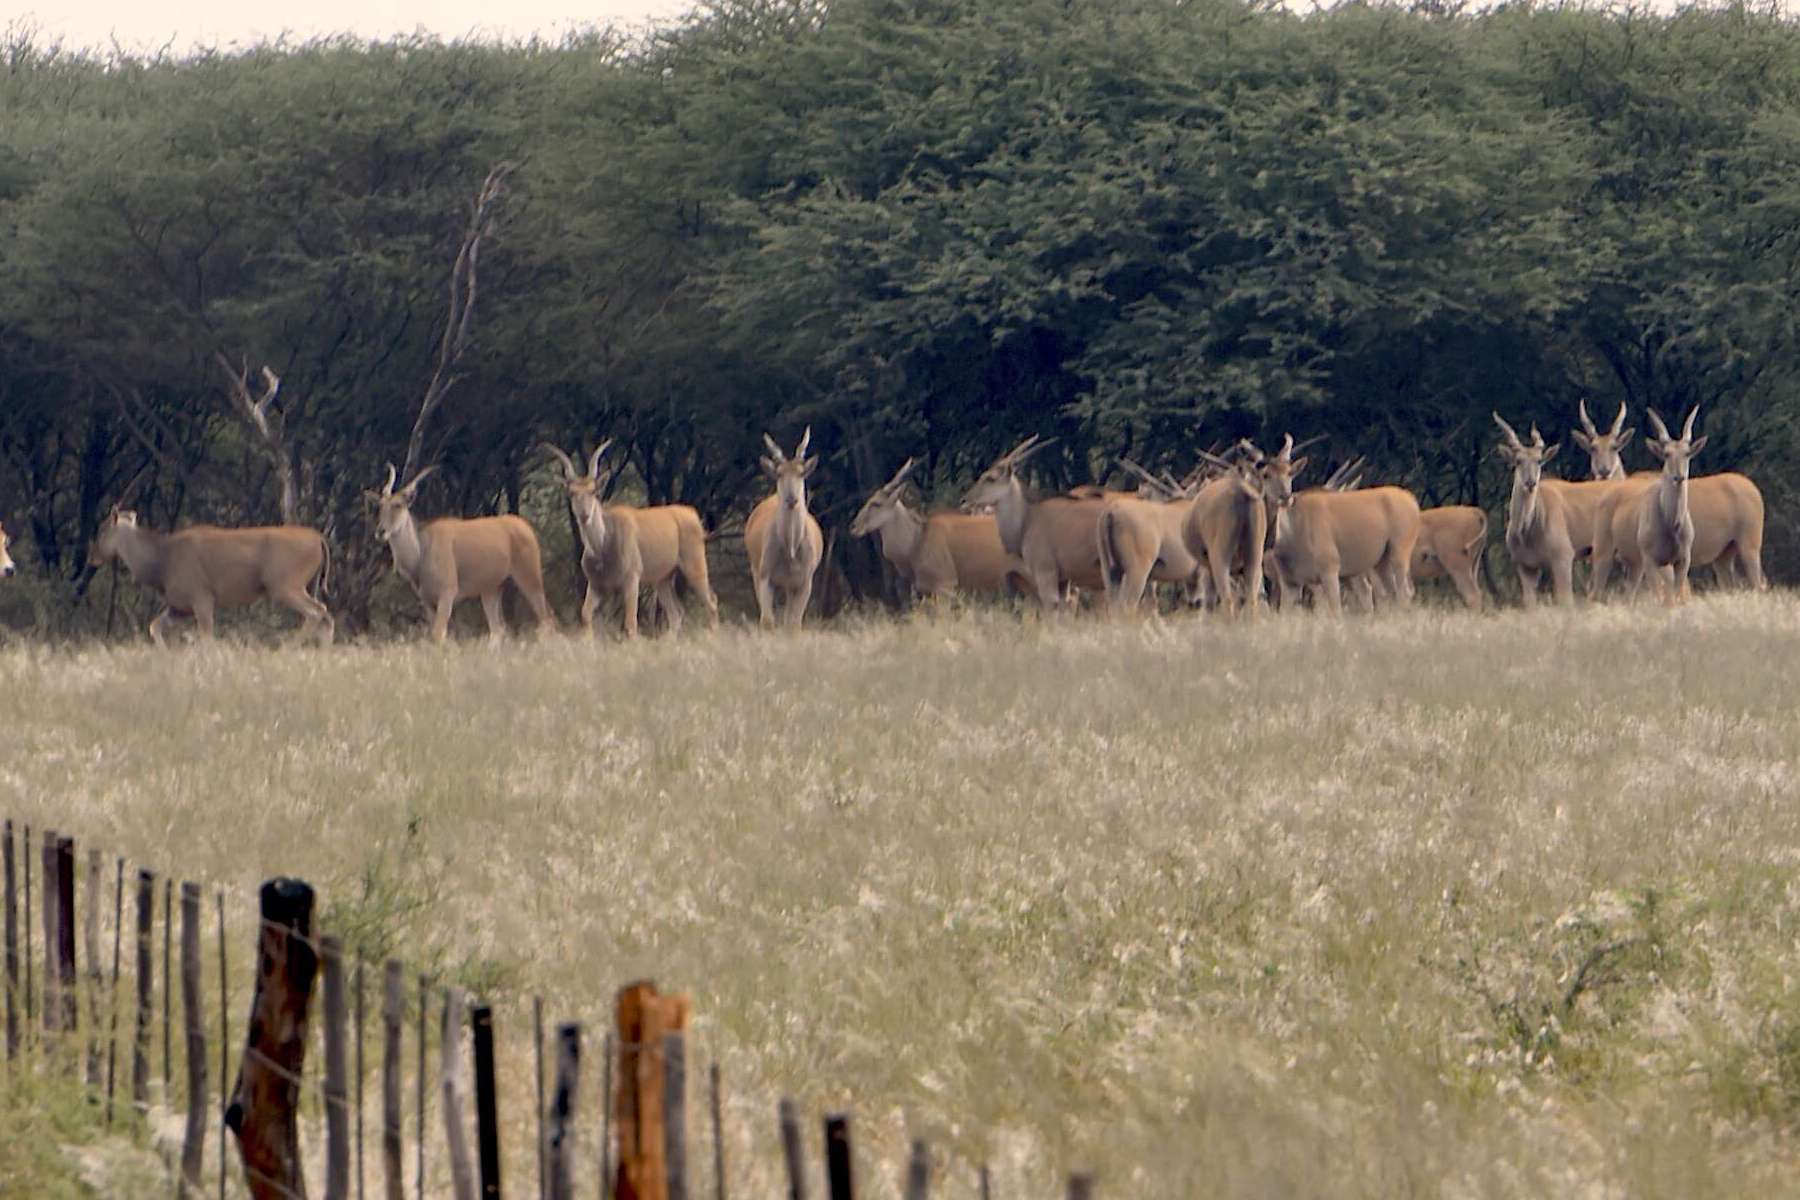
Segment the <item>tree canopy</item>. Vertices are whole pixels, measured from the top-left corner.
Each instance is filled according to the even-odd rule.
[[[423,433],[434,512],[525,510],[557,522],[540,443],[577,447],[616,437],[632,494],[695,505],[711,527],[730,529],[762,492],[755,465],[764,429],[789,442],[808,423],[825,460],[813,487],[822,521],[838,528],[903,457],[919,455],[924,486],[945,498],[1011,440],[1036,432],[1061,438],[1040,466],[1052,485],[1104,477],[1117,454],[1185,470],[1196,448],[1227,436],[1328,432],[1331,458],[1368,454],[1374,473],[1438,502],[1502,503],[1489,410],[1560,435],[1584,396],[1595,411],[1704,408],[1705,469],[1750,472],[1769,498],[1769,563],[1779,578],[1796,566],[1796,295],[1800,288],[1800,26],[1746,5],[1679,10],[1345,5],[1309,14],[1235,0],[711,0],[683,22],[634,39],[596,30],[551,44],[326,41],[154,58],[74,53],[15,27],[0,53],[0,510],[21,561],[47,579],[61,629],[91,629],[100,618],[86,546],[110,502],[133,484],[153,524],[279,520],[278,462],[291,470],[297,518],[325,529],[340,551],[351,623],[366,622],[383,568],[362,494],[403,458],[443,344],[453,272],[483,180],[505,163],[505,187],[486,223],[467,344]],[[234,370],[279,374],[273,449],[231,399]],[[835,552],[855,591],[879,590],[874,556],[839,536]]]

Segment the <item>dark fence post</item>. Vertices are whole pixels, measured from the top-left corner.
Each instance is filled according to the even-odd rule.
[[[182,1194],[199,1194],[207,1112],[207,1051],[201,983],[200,914],[200,890],[197,884],[182,882],[180,896],[182,920],[181,943],[181,976],[188,1083],[187,1112],[181,1160]]]
[[[978,1186],[980,1200],[991,1200],[991,1175],[989,1166],[985,1163],[980,1166],[978,1173]]]
[[[930,1159],[927,1143],[921,1138],[912,1141],[905,1183],[905,1200],[928,1200],[930,1177]]]
[[[462,1058],[462,1041],[465,1018],[465,1001],[461,989],[451,987],[444,992],[440,1044],[442,1106],[446,1135],[446,1143],[455,1200],[476,1200],[478,1183],[470,1155],[467,1130]]]
[[[664,1125],[665,1157],[669,1200],[688,1200],[686,1144],[686,1061],[684,1036],[680,1031],[664,1034],[662,1040],[664,1075]]]
[[[231,1078],[229,1067],[229,1012],[227,950],[225,932],[224,896],[218,891],[215,896],[220,992],[220,1097],[222,1108],[229,1106],[231,1093],[227,1091],[227,1080]],[[218,1182],[219,1200],[226,1200],[227,1176],[227,1147],[223,1128],[220,1133],[218,1163]],[[316,956],[312,956],[308,976],[309,996],[311,975],[316,970]]]
[[[403,964],[396,960],[388,960],[384,966],[383,1021],[384,1029],[383,1078],[383,1120],[382,1143],[386,1200],[404,1200],[402,1129],[402,1025],[405,1001]]]
[[[853,1160],[850,1121],[848,1114],[830,1114],[825,1117],[825,1151],[829,1200],[854,1200]]]
[[[427,1066],[427,1002],[429,983],[428,977],[422,973],[417,977],[418,995],[417,1034],[416,1116],[415,1159],[416,1193],[418,1200],[425,1200],[425,1162]]]
[[[709,1066],[709,1086],[713,1147],[714,1183],[714,1200],[726,1200],[725,1163],[722,1124],[721,1068],[715,1060]]]
[[[599,1158],[600,1178],[598,1192],[598,1200],[611,1200],[614,1184],[612,1149],[613,1120],[616,1101],[614,1093],[613,1080],[616,1040],[615,1035],[610,1029],[604,1037],[600,1102],[601,1128]]]
[[[117,1053],[119,1003],[119,985],[121,970],[123,915],[123,883],[124,861],[123,857],[116,859],[115,882],[114,942],[112,961],[107,1037],[105,1122],[109,1126],[113,1119]]]
[[[560,1026],[557,1032],[554,1083],[550,1106],[546,1153],[548,1161],[548,1193],[550,1200],[574,1200],[573,1166],[574,1162],[575,1124],[579,1095],[581,1025],[572,1023]]]
[[[136,976],[137,1008],[132,1067],[132,1101],[140,1116],[148,1111],[148,1093],[150,1069],[149,1053],[153,1004],[153,967],[151,941],[154,901],[154,875],[149,870],[139,869],[137,877],[136,908]],[[170,989],[165,977],[165,992]]]
[[[19,849],[23,865],[23,912],[21,956],[23,963],[23,998],[24,1013],[23,1038],[29,1038],[35,1021],[35,990],[31,941],[33,921],[32,910],[32,846],[31,825],[23,825]]]
[[[90,848],[87,855],[87,894],[83,926],[83,948],[86,960],[85,978],[86,984],[88,1021],[85,1080],[88,1086],[97,1092],[102,1084],[102,1027],[101,999],[104,980],[99,943],[99,915],[103,899],[103,887],[101,881],[102,857],[98,849]]]
[[[543,1200],[547,1193],[548,1174],[546,1156],[545,1109],[546,1104],[545,1083],[543,1004],[541,996],[533,996],[534,1065],[536,1088],[535,1108],[537,1161],[537,1179],[539,1200]]]
[[[0,858],[3,862],[4,910],[4,988],[6,1057],[10,1061],[17,1058],[19,1043],[18,991],[19,987],[18,903],[16,894],[14,832],[12,819],[5,819],[3,849]]]
[[[483,1200],[497,1200],[501,1195],[501,1183],[492,1015],[492,1008],[486,1004],[472,1008],[471,1019],[473,1035],[478,1136],[478,1149]]]
[[[58,913],[60,892],[57,883],[57,833],[52,830],[44,830],[40,853],[42,885],[42,918],[44,945],[43,999],[42,1010],[43,1027],[46,1033],[56,1033],[60,1025],[61,1007],[56,998],[59,975],[57,960],[59,933]]]
[[[347,1043],[348,1023],[342,942],[338,937],[327,935],[320,938],[321,973],[323,977],[324,1033],[324,1098],[326,1126],[326,1169],[325,1200],[350,1200],[350,1158],[347,1065]]]
[[[789,1200],[806,1200],[807,1194],[800,1124],[795,1103],[791,1098],[783,1097],[778,1104],[779,1132],[789,1185]]]
[[[71,1037],[66,1041],[69,1054],[68,1066],[73,1072],[79,1051],[73,1037],[79,1026],[79,994],[77,977],[76,938],[77,913],[75,898],[75,882],[76,870],[73,838],[59,837],[56,848],[58,940],[57,945],[58,992],[62,1009],[60,1025]]]
[[[354,974],[354,1018],[355,1088],[355,1160],[357,1200],[365,1200],[365,1142],[364,1093],[366,1077],[364,1035],[366,1022],[365,985],[364,963],[358,958]]]
[[[224,1126],[235,1135],[252,1197],[256,1200],[284,1200],[304,1192],[298,1133],[298,1114],[312,992],[319,961],[310,940],[314,890],[302,880],[279,877],[265,882],[260,889],[256,977],[244,1050],[224,1117]]]
[[[1086,1173],[1073,1173],[1069,1176],[1067,1194],[1068,1200],[1092,1200],[1094,1193],[1094,1178],[1092,1174]]]
[[[172,948],[175,919],[174,881],[172,876],[164,879],[164,922],[162,991],[163,1009],[163,1064],[164,1102],[170,1105],[173,1101],[172,1009],[175,985],[174,981]],[[146,978],[154,973],[146,970]]]

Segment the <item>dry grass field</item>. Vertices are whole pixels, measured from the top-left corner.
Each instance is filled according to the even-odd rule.
[[[1049,624],[990,612],[848,625],[794,637],[731,630],[670,642],[341,646],[324,652],[259,646],[0,651],[0,812],[248,893],[267,874],[296,873],[319,886],[331,920],[371,955],[393,951],[506,1000],[515,1095],[527,1088],[521,995],[543,992],[551,1015],[604,1013],[613,987],[640,974],[694,994],[699,1058],[724,1061],[734,1196],[776,1194],[775,1096],[857,1114],[865,1195],[897,1195],[906,1137],[925,1135],[940,1152],[940,1195],[973,1196],[973,1163],[992,1162],[999,1196],[1053,1195],[1061,1171],[1092,1167],[1106,1197],[1718,1197],[1791,1195],[1800,1173],[1800,601],[1783,594],[1704,598],[1674,613],[1648,606],[1474,616],[1435,608],[1374,618]],[[512,1153],[529,1154],[520,1115]]]

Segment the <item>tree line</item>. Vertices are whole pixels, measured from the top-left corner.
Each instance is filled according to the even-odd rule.
[[[810,424],[822,463],[812,485],[843,597],[884,594],[879,556],[844,532],[861,499],[910,454],[925,493],[945,502],[988,460],[1030,432],[1060,439],[1036,463],[1047,487],[1105,478],[1118,455],[1184,472],[1196,447],[1243,436],[1328,433],[1327,461],[1366,454],[1372,478],[1406,484],[1426,503],[1479,503],[1499,518],[1507,486],[1488,412],[1563,437],[1582,397],[1594,413],[1703,410],[1707,470],[1745,470],[1769,499],[1768,562],[1778,580],[1800,563],[1795,335],[1800,287],[1800,26],[1746,4],[1681,9],[1347,4],[1304,15],[1256,0],[714,0],[650,34],[593,29],[552,43],[324,40],[176,56],[73,51],[14,25],[0,51],[0,516],[14,537],[36,620],[66,634],[98,629],[106,616],[88,545],[109,504],[129,490],[148,523],[301,521],[327,531],[338,555],[333,606],[364,628],[394,599],[365,496],[389,463],[441,464],[420,509],[455,514],[521,510],[571,544],[542,443],[573,452],[614,437],[622,495],[694,505],[727,538],[766,487],[756,465],[765,429],[787,444]]]

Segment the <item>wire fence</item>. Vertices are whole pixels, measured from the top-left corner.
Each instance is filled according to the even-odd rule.
[[[874,1195],[998,1197],[993,1171],[914,1139],[898,1179],[859,1179],[850,1116],[823,1114],[817,1159],[809,1159],[803,1119],[794,1101],[726,1103],[723,1066],[714,1052],[700,1071],[685,997],[664,995],[642,980],[619,989],[603,1017],[562,1021],[547,1031],[542,996],[475,995],[393,958],[374,963],[347,951],[342,937],[312,929],[313,890],[297,880],[270,880],[255,897],[187,881],[89,849],[81,864],[72,837],[8,820],[0,833],[0,885],[4,891],[5,1087],[52,1075],[80,1082],[110,1127],[133,1124],[147,1132],[176,1197],[325,1197],[329,1200],[594,1196],[601,1200],[697,1200],[776,1191],[796,1200]],[[207,983],[206,924],[216,940],[216,1001]],[[1067,1176],[1069,1198],[1093,1196],[1092,1176]],[[231,955],[232,935],[254,941],[255,953]],[[233,1003],[249,1016],[234,1042]]]

